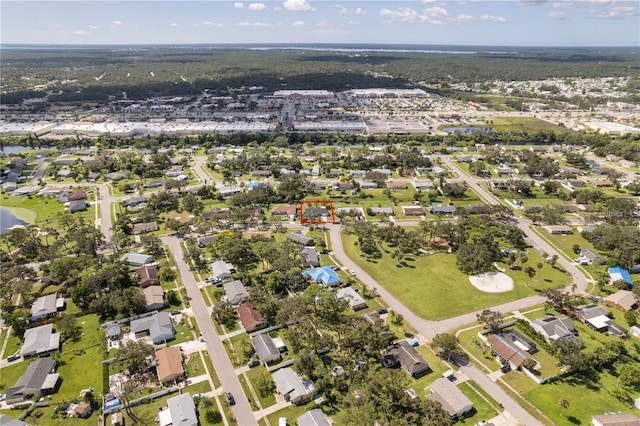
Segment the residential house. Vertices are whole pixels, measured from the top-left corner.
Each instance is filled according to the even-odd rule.
[[[217,278],[215,279],[223,280],[231,278],[231,274],[234,269],[233,265],[225,262],[221,260],[218,260],[213,263],[211,267],[212,271],[212,277]]]
[[[357,311],[365,308],[368,306],[363,298],[351,287],[345,287],[336,291],[336,298],[347,301],[350,307],[353,311]]]
[[[154,261],[153,256],[134,252],[129,252],[122,256],[120,260],[122,262],[132,266],[141,266],[152,263]]]
[[[589,304],[576,309],[575,314],[578,319],[595,330],[601,332],[609,332],[621,338],[627,337],[627,330],[618,325],[610,318],[607,310],[601,306],[596,304]]]
[[[175,330],[169,313],[163,312],[158,313],[134,320],[130,322],[130,328],[136,339],[149,337],[153,344],[160,344],[174,339],[175,335]]]
[[[146,198],[142,196],[136,196],[138,197],[133,197],[123,200],[122,203],[125,208],[128,208],[138,206],[146,202]]]
[[[73,213],[76,212],[86,210],[87,206],[86,202],[87,196],[86,192],[82,190],[77,190],[72,192],[67,196],[68,202],[68,207],[69,211]]]
[[[321,283],[326,286],[331,287],[335,286],[341,283],[341,280],[332,268],[328,266],[323,266],[325,267],[320,267],[306,270],[301,273],[304,277],[310,278],[317,283]]]
[[[394,214],[393,209],[390,207],[372,207],[368,209],[368,213],[372,216],[382,215],[383,216],[393,216]]]
[[[287,205],[275,207],[272,211],[272,215],[284,216],[289,218],[288,219],[291,221],[295,220],[297,210],[297,206],[293,204],[287,204]]]
[[[430,389],[432,393],[429,397],[431,400],[439,402],[446,411],[450,414],[452,418],[457,418],[462,416],[473,408],[473,404],[458,388],[453,382],[445,378],[439,378],[431,384]]]
[[[534,330],[541,334],[547,341],[552,342],[565,338],[574,339],[577,334],[577,332],[573,324],[570,319],[564,316],[555,317],[555,316],[546,315],[533,321],[531,324]]]
[[[603,302],[606,306],[613,307],[619,310],[624,313],[630,310],[634,310],[638,308],[638,302],[634,295],[632,291],[626,290],[619,290],[619,291],[604,298]]]
[[[170,346],[157,350],[154,354],[155,365],[159,383],[164,384],[173,382],[177,379],[184,375],[183,361],[181,349],[175,346]]]
[[[35,322],[55,317],[58,311],[63,310],[65,305],[65,301],[64,298],[58,298],[56,294],[50,294],[50,295],[39,297],[33,303],[31,307],[31,314],[30,321]]]
[[[549,225],[543,227],[548,233],[556,235],[571,234],[573,233],[573,228],[572,230],[571,226],[565,225]]]
[[[306,246],[314,246],[315,244],[313,238],[308,237],[299,233],[290,233],[287,238],[287,240],[299,245]]]
[[[217,235],[213,234],[215,235],[210,235],[200,236],[196,238],[198,244],[200,248],[203,248],[210,244],[214,241],[217,236]]]
[[[137,235],[150,232],[157,231],[159,228],[157,222],[153,221],[152,222],[135,224],[133,227],[132,231],[133,235]]]
[[[240,280],[233,280],[235,281],[228,282],[224,284],[225,296],[227,302],[235,306],[237,306],[247,301],[250,297],[248,292]]]
[[[109,341],[116,341],[123,337],[123,331],[121,327],[118,323],[110,323],[105,326],[106,330],[106,334]]]
[[[625,281],[628,285],[633,286],[633,281],[630,276],[628,272],[624,268],[620,267],[608,267],[608,272],[611,285],[619,281]]]
[[[146,312],[163,309],[165,305],[164,298],[164,293],[162,287],[158,285],[152,285],[143,289],[143,292],[146,304]]]
[[[528,359],[532,358],[528,351],[524,348],[519,346],[519,340],[513,340],[507,336],[495,334],[487,338],[487,342],[496,356],[502,364],[508,364],[513,369],[518,369]]]
[[[362,178],[365,176],[366,172],[365,170],[350,170],[348,175],[354,178]]]
[[[27,400],[36,400],[43,395],[48,395],[56,392],[60,383],[60,375],[55,372],[57,362],[51,358],[42,358],[29,364],[25,372],[18,380],[15,385],[7,389],[6,396],[7,403],[15,403]]]
[[[415,349],[406,341],[401,341],[387,347],[384,354],[390,356],[398,360],[402,368],[410,375],[414,378],[417,378],[431,371],[429,365]]]
[[[158,422],[160,426],[198,426],[199,424],[195,404],[189,392],[185,392],[174,397],[167,399],[167,404],[168,408],[158,413]]]
[[[392,190],[396,190],[407,189],[407,182],[399,181],[388,181],[386,184],[388,189]]]
[[[281,356],[279,351],[276,347],[273,341],[267,332],[250,337],[255,350],[256,354],[261,363],[267,365],[279,361]]]
[[[430,206],[429,209],[429,213],[435,215],[455,215],[457,209],[455,206],[451,205],[438,205],[436,206]]]
[[[44,325],[26,330],[24,334],[24,342],[20,350],[20,355],[26,358],[37,356],[45,356],[50,354],[53,352],[60,350],[60,333],[53,333],[53,324],[46,324]]]
[[[589,249],[581,249],[580,253],[580,257],[585,257],[587,260],[588,264],[603,264],[607,261],[603,257],[595,253]]]
[[[471,156],[469,155],[461,155],[457,157],[456,161],[460,163],[469,163],[473,161]]]
[[[329,216],[329,212],[326,207],[322,206],[323,207],[309,207],[303,209],[303,215],[305,220],[315,219],[319,219],[324,218]]]
[[[332,422],[328,418],[322,411],[322,410],[317,408],[306,412],[302,415],[297,418],[297,426],[331,426]]]
[[[222,220],[227,219],[230,215],[230,209],[228,208],[213,208],[205,212],[203,212],[202,217],[208,220]]]
[[[127,178],[128,175],[124,173],[120,172],[113,172],[106,175],[105,176],[106,179],[114,181],[119,181]]]
[[[135,270],[135,274],[139,277],[139,285],[144,288],[150,286],[159,284],[158,269],[156,265],[150,265],[146,264]]]
[[[630,413],[609,413],[604,415],[592,416],[592,426],[640,426],[640,418],[634,414]]]
[[[299,251],[299,255],[301,260],[304,267],[319,267],[320,263],[319,256],[315,248],[311,247],[305,247]]]
[[[295,373],[293,369],[287,367],[278,370],[271,374],[277,391],[285,400],[297,405],[308,401],[313,398],[314,390],[314,386],[313,382],[304,380]]]
[[[411,216],[421,216],[425,214],[424,209],[420,206],[401,206],[402,211],[404,215]]]
[[[237,307],[240,322],[245,331],[249,333],[254,331],[265,326],[267,323],[261,314],[255,309],[254,305],[250,302],[246,302]]]
[[[30,426],[30,425],[20,420],[12,418],[4,414],[0,414],[0,426]]]
[[[435,188],[435,183],[431,181],[412,181],[413,186],[414,186],[417,191],[427,191]]]
[[[378,188],[378,186],[377,182],[369,181],[365,181],[367,182],[361,182],[359,183],[360,189],[374,189]]]

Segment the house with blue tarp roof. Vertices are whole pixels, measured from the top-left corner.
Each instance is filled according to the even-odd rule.
[[[321,283],[326,286],[335,286],[341,283],[340,279],[336,273],[332,268],[328,266],[323,266],[325,267],[320,267],[306,270],[302,272],[302,276],[307,277],[312,279],[316,282]]]
[[[609,267],[608,272],[610,279],[610,283],[614,283],[621,280],[625,281],[629,285],[633,286],[633,281],[628,271],[618,266],[619,267]]]

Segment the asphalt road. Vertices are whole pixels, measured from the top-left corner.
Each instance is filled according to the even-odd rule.
[[[208,309],[205,304],[192,273],[183,259],[184,255],[179,239],[174,236],[161,237],[162,242],[168,246],[183,282],[187,295],[191,298],[190,305],[201,333],[206,340],[207,349],[216,373],[221,383],[224,392],[231,392],[235,398],[236,404],[231,408],[238,425],[244,426],[257,425],[250,405],[222,343],[215,329]]]

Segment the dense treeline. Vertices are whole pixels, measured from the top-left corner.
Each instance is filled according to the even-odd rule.
[[[619,76],[637,77],[640,73],[636,53],[631,49],[616,49],[592,51],[586,49],[564,50],[517,49],[498,53],[480,52],[463,55],[442,53],[400,52],[373,52],[354,55],[350,52],[325,52],[294,50],[193,49],[160,47],[136,47],[138,48],[41,50],[35,49],[3,49],[3,103],[11,103],[33,94],[33,85],[46,84],[55,94],[50,101],[70,101],[105,100],[110,96],[136,98],[157,95],[173,96],[198,94],[207,88],[211,94],[228,94],[228,88],[262,86],[266,92],[285,88],[343,90],[354,88],[415,86],[418,82],[429,84],[471,83],[498,80],[537,80],[551,78],[589,78]]]

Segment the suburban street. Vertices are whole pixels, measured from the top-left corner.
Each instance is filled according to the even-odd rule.
[[[236,404],[231,408],[238,425],[257,425],[254,415],[231,362],[217,333],[213,324],[209,310],[205,304],[192,273],[184,260],[183,251],[179,240],[176,236],[161,237],[162,242],[167,245],[177,267],[177,271],[180,275],[190,301],[190,305],[202,335],[206,340],[207,349],[216,373],[221,383],[224,392],[231,392],[235,398]]]

